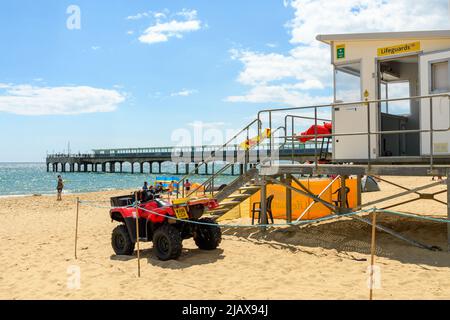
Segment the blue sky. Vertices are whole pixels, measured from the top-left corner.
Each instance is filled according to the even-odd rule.
[[[433,29],[445,28],[448,19],[447,2],[443,0],[430,0],[434,4],[423,13],[423,18],[413,22],[386,24],[421,12],[423,1],[383,1],[345,0],[324,8],[326,1],[249,0],[183,1],[118,0],[26,1],[3,0],[0,4],[0,146],[0,161],[43,161],[47,152],[62,151],[70,140],[72,152],[87,151],[93,148],[172,145],[171,133],[178,128],[192,129],[194,121],[202,121],[205,127],[238,129],[251,120],[261,108],[329,101],[331,89],[331,70],[329,66],[329,50],[314,40],[315,34],[354,31]],[[80,8],[80,29],[67,29],[67,21],[74,12],[66,13],[70,4]],[[343,16],[335,16],[339,9]]]

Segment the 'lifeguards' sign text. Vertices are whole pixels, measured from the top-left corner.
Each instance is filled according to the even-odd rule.
[[[385,56],[401,54],[412,52],[420,51],[420,42],[415,42],[411,43],[399,45],[389,47],[379,48],[378,51],[378,56]]]

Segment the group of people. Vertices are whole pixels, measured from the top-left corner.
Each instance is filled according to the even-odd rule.
[[[159,194],[166,192],[168,196],[172,196],[172,195],[175,190],[175,188],[178,189],[178,184],[174,181],[172,180],[168,186],[165,190],[161,182],[157,183],[155,186],[149,185],[147,181],[145,181],[143,187],[142,186],[142,191],[147,191],[154,195]],[[184,184],[185,191],[189,192],[191,187],[191,184],[187,178]]]
[[[171,181],[171,182],[165,190],[161,182],[157,183],[155,186],[149,185],[147,181],[145,181],[141,191],[145,191],[153,196],[162,194],[162,193],[166,192],[169,197],[173,195],[173,193],[178,186],[175,181]],[[64,186],[64,182],[61,175],[57,175],[57,201],[62,201],[62,193]],[[191,188],[191,184],[187,178],[183,185],[186,192],[189,192]]]

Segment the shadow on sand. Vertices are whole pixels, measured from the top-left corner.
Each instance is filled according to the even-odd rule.
[[[154,266],[170,269],[183,269],[188,268],[194,266],[203,265],[213,263],[224,258],[223,254],[224,250],[219,248],[212,250],[203,250],[199,249],[183,248],[181,256],[176,260],[162,261],[157,258],[153,253],[153,248],[147,248],[145,249],[141,249],[140,252],[141,261],[145,261],[145,258],[148,263]],[[137,255],[136,251],[132,256],[115,255],[111,255],[111,260],[126,261],[137,259]]]
[[[350,258],[357,261],[366,261],[370,254],[371,226],[362,222],[348,218],[323,223],[300,226],[294,226],[283,228],[270,228],[264,231],[258,228],[231,228],[222,230],[224,235],[234,236],[257,245],[268,245],[278,249],[285,249],[295,252],[308,252],[306,248],[315,248],[334,249],[341,253],[345,254]],[[450,267],[450,254],[447,250],[447,224],[399,217],[378,214],[377,223],[393,230],[411,239],[424,243],[440,247],[443,251],[432,251],[416,247],[386,233],[377,230],[377,241],[376,255],[406,263],[442,267]],[[350,253],[367,255],[363,257],[356,257]],[[364,217],[370,218],[371,214]]]

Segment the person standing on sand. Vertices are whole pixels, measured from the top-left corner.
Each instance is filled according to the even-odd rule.
[[[61,201],[62,199],[61,194],[62,196],[62,191],[64,187],[63,179],[62,179],[61,175],[58,175],[57,186],[57,201]]]
[[[187,178],[184,184],[184,187],[186,192],[189,193],[191,186],[191,184]]]

